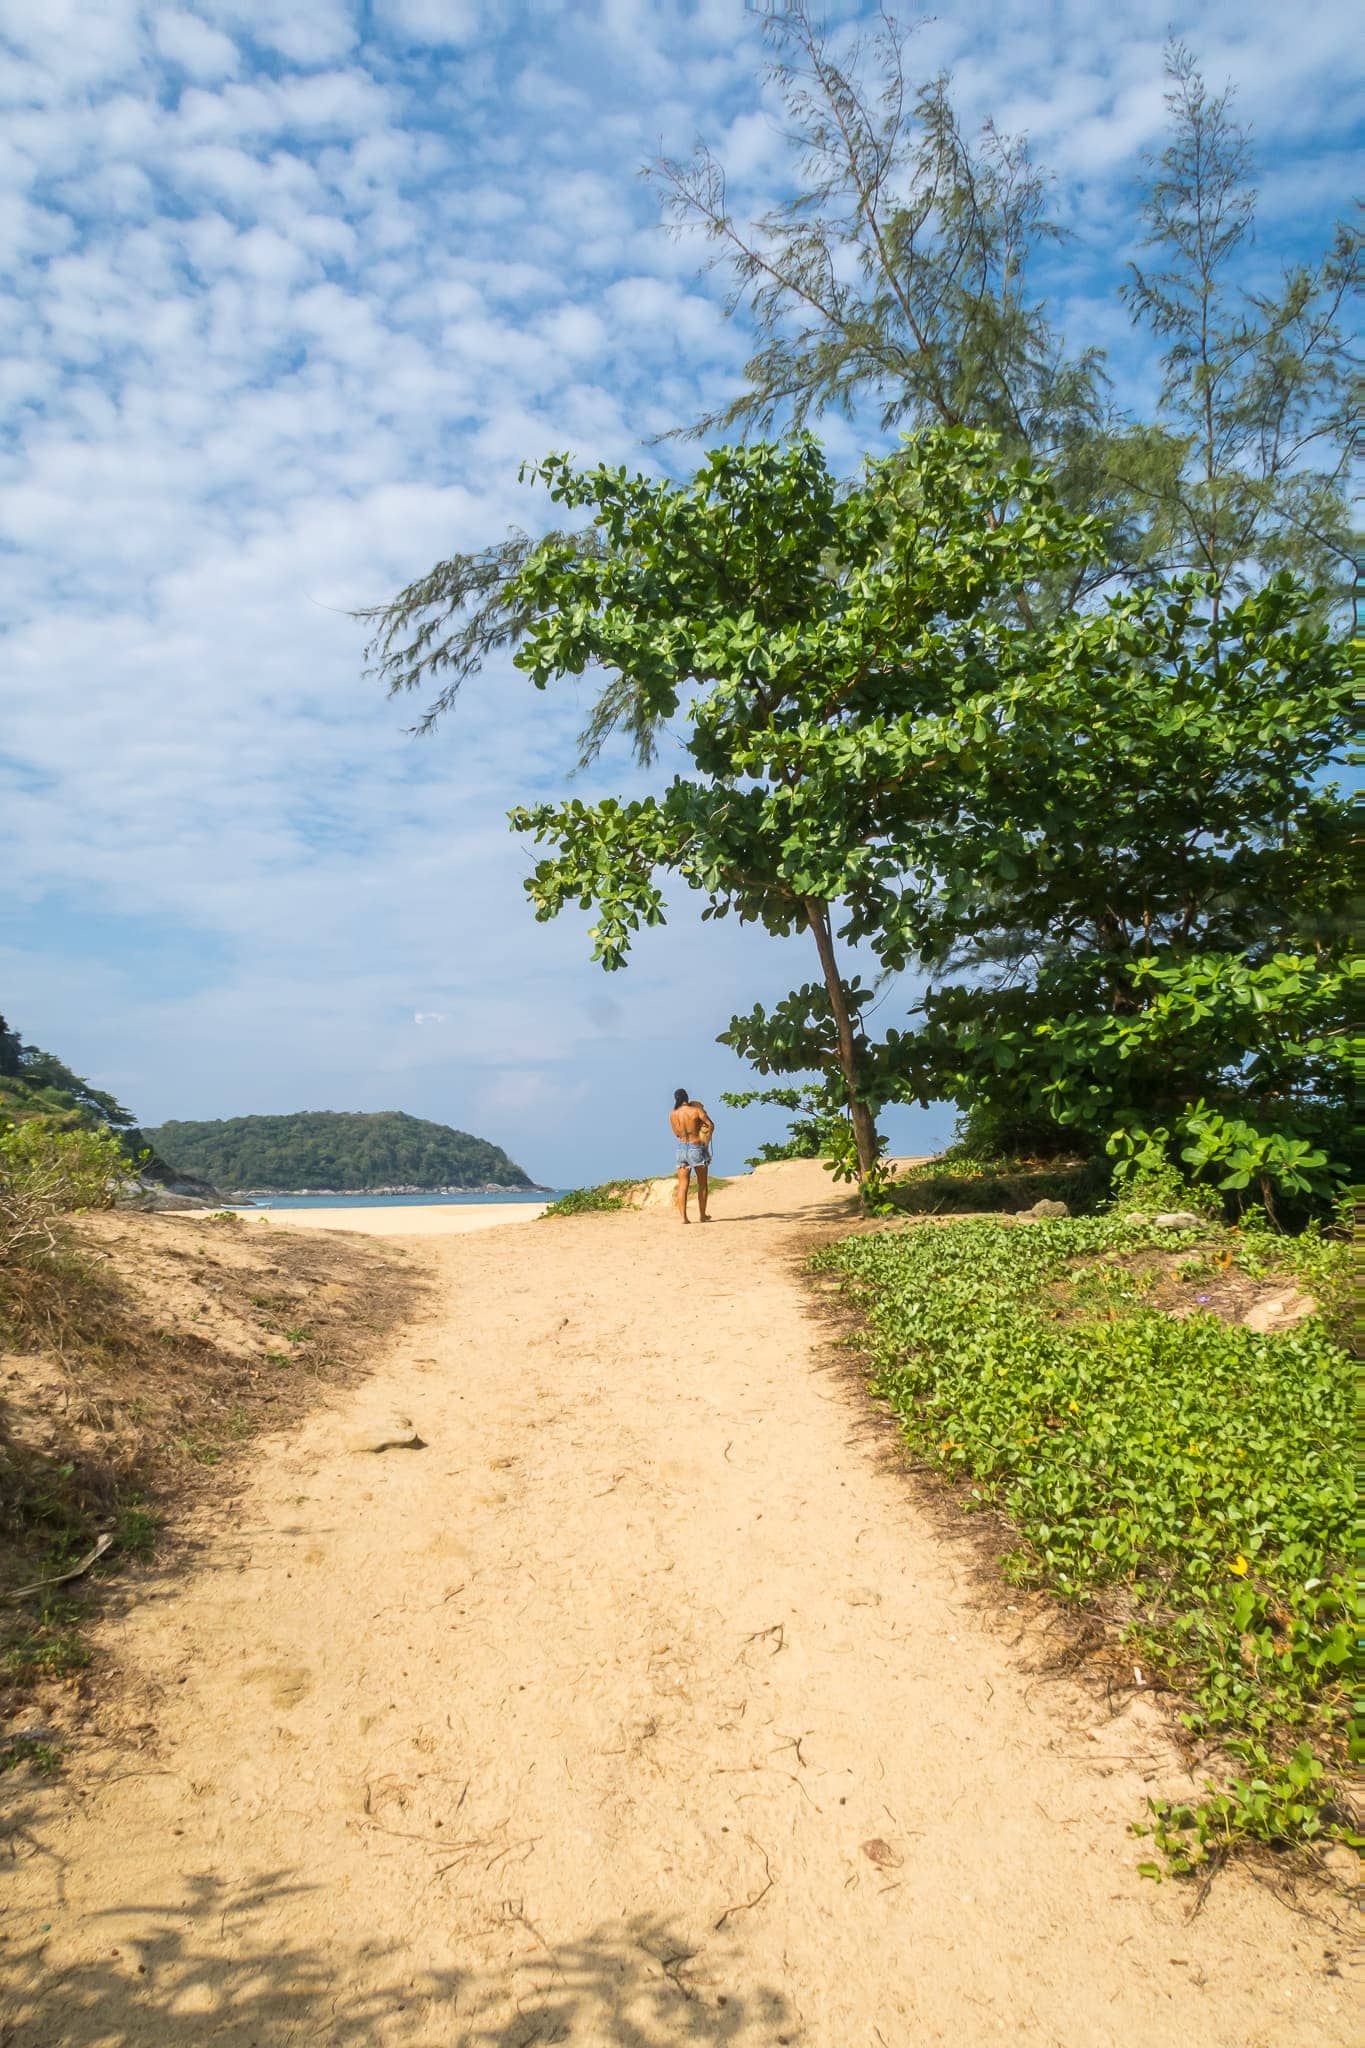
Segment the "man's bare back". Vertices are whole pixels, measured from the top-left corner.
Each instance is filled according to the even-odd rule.
[[[675,1135],[680,1141],[705,1144],[708,1140],[702,1134],[704,1126],[709,1134],[710,1120],[702,1104],[689,1101],[670,1113],[670,1125]]]
[[[703,1104],[691,1099],[684,1089],[675,1090],[675,1105],[670,1115],[670,1127],[677,1142],[677,1188],[674,1201],[684,1225],[689,1221],[687,1211],[692,1173],[696,1174],[699,1222],[709,1222],[707,1208],[711,1138],[714,1131],[714,1124]]]

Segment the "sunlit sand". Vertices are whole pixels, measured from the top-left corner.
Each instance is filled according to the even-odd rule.
[[[276,1228],[345,1231],[394,1237],[454,1235],[496,1227],[527,1223],[542,1216],[547,1203],[513,1203],[417,1205],[256,1210],[247,1209],[239,1212],[252,1227],[263,1221]]]

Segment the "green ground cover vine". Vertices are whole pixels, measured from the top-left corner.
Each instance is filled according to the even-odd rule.
[[[1204,1872],[1249,1840],[1281,1847],[1350,1837],[1340,1779],[1348,1758],[1348,1681],[1353,1648],[1349,1579],[1353,1499],[1348,1453],[1353,1367],[1340,1337],[1348,1248],[1316,1235],[1298,1241],[1208,1224],[1189,1232],[1158,1231],[1111,1214],[1017,1227],[992,1217],[860,1235],[816,1254],[815,1267],[838,1275],[862,1315],[873,1390],[888,1402],[915,1452],[962,1483],[969,1503],[1001,1509],[1018,1534],[1004,1573],[1104,1615],[1147,1672],[1182,1697],[1187,1729],[1224,1767],[1210,1766],[1203,1799],[1153,1802],[1145,1824],[1162,1859],[1141,1866],[1147,1874]],[[1264,1279],[1290,1285],[1309,1278],[1319,1312],[1287,1329],[1264,1335],[1218,1314],[1219,1288]]]

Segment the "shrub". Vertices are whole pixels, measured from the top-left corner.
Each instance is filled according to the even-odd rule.
[[[1029,1110],[1018,1094],[998,1101],[984,1095],[972,1101],[959,1117],[949,1156],[994,1164],[999,1161],[1040,1160],[1087,1155],[1097,1148],[1084,1134],[1062,1126],[1049,1115]]]
[[[543,1218],[558,1218],[593,1212],[618,1211],[631,1205],[632,1197],[641,1184],[635,1181],[618,1180],[587,1188],[571,1190],[544,1209]]]
[[[1056,1159],[979,1158],[954,1147],[940,1157],[906,1169],[891,1185],[889,1199],[893,1210],[911,1214],[1016,1211],[1043,1199],[1064,1200],[1074,1212],[1093,1208],[1105,1191],[1107,1176],[1103,1162]]]
[[[70,1211],[109,1208],[128,1173],[128,1163],[114,1135],[86,1129],[59,1129],[43,1118],[34,1118],[0,1132],[0,1263],[26,1263],[55,1249],[59,1241],[59,1219]]]

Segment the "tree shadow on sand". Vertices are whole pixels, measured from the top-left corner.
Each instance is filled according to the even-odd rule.
[[[545,1948],[517,1971],[517,1987],[487,1982],[467,1986],[451,2048],[546,2048],[555,2043],[602,2044],[602,2048],[670,2048],[679,2043],[752,2044],[752,2048],[803,2042],[807,2037],[784,1994],[768,1987],[734,1989],[735,1962],[694,1950],[662,1919],[643,1915],[599,1927],[580,1939]]]
[[[173,1902],[136,1901],[83,1920],[79,1933],[84,1953],[71,1959],[61,1905],[54,1904],[52,1925],[25,1941],[12,1932],[0,1948],[0,2048],[317,2048],[546,2048],[555,2043],[601,2044],[601,2048],[671,2048],[678,2043],[799,2043],[805,2034],[776,1990],[738,1988],[736,1960],[719,1948],[696,1954],[667,1922],[645,1914],[607,1924],[553,1947],[520,1910],[504,1913],[520,1952],[495,1972],[463,1964],[460,1937],[453,1937],[450,1967],[415,1972],[403,1944],[348,1940],[328,1946],[302,1946],[286,1937],[291,1904],[312,1889],[283,1872],[267,1872],[244,1888],[201,1875]],[[23,1811],[7,1815],[10,1845],[26,1840]]]

